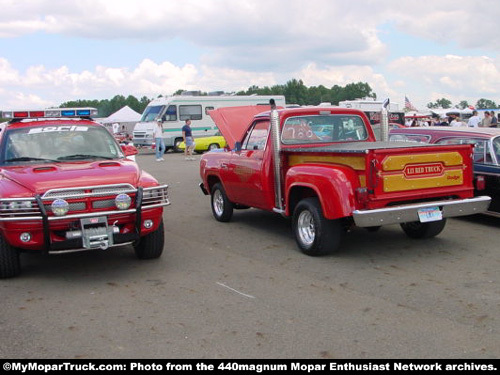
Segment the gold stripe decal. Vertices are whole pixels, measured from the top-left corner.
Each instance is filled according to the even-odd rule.
[[[382,163],[382,171],[401,171],[410,164],[440,163],[442,163],[445,167],[463,165],[463,159],[459,152],[444,152],[446,153],[424,154],[403,155],[389,156],[384,159]]]
[[[429,188],[436,188],[450,186],[457,186],[463,184],[463,169],[454,169],[452,170],[447,170],[441,175],[422,178],[415,178],[409,179],[403,174],[392,174],[383,176],[383,180],[384,192],[388,193],[392,192],[408,190],[413,190]]]
[[[305,163],[319,162],[340,164],[348,166],[354,169],[354,170],[363,171],[365,170],[365,160],[364,156],[334,156],[326,155],[328,156],[312,155],[289,155],[289,165],[292,166]]]

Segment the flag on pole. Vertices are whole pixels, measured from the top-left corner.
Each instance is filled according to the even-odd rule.
[[[417,110],[410,101],[406,95],[405,97],[405,109],[409,110],[410,111],[417,111]]]

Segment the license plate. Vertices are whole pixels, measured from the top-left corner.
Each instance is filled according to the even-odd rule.
[[[439,208],[440,207],[431,207],[427,208],[423,208],[418,210],[418,214],[420,222],[424,223],[425,222],[437,221],[442,220],[442,213]]]

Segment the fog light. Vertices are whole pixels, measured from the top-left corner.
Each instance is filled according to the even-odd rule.
[[[151,220],[145,220],[144,223],[144,227],[147,229],[149,229],[153,227],[153,221]]]
[[[52,203],[51,207],[53,214],[57,216],[61,216],[65,215],[68,211],[69,210],[69,206],[68,202],[63,199],[57,199]]]
[[[27,232],[25,232],[20,235],[20,240],[23,242],[29,242],[31,239],[31,234]]]
[[[115,206],[120,210],[125,210],[129,208],[131,204],[131,197],[126,194],[121,194],[117,195],[115,199]]]

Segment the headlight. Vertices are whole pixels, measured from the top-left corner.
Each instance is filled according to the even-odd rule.
[[[115,199],[115,203],[116,207],[120,210],[125,210],[129,208],[131,204],[131,197],[126,194],[122,193],[122,194],[117,195]]]
[[[20,202],[14,201],[13,201],[9,203],[9,209],[12,210],[18,210],[16,209],[20,208]]]
[[[68,211],[69,210],[69,206],[68,202],[63,199],[56,199],[51,205],[51,207],[53,214],[57,216],[61,216],[65,215]]]
[[[20,207],[24,209],[31,209],[32,207],[32,202],[30,201],[21,201],[20,203]]]
[[[22,210],[31,209],[33,206],[31,201],[11,201],[9,202],[0,202],[0,209],[5,210],[11,210],[13,211],[18,210]]]

